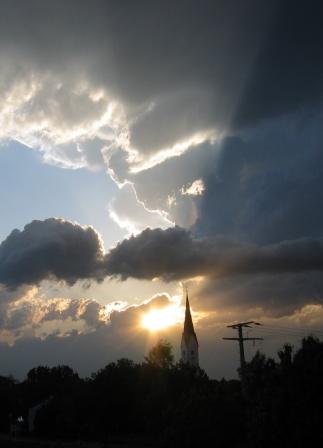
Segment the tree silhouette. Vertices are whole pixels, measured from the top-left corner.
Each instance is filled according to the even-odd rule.
[[[152,347],[145,358],[146,362],[151,365],[162,368],[168,368],[172,367],[174,359],[173,352],[173,347],[168,341],[164,340],[160,340],[154,347]]]
[[[9,424],[20,416],[26,420],[29,408],[41,402],[35,421],[35,434],[47,439],[62,439],[99,441],[114,445],[114,439],[125,445],[144,446],[147,440],[152,442],[151,446],[192,448],[211,445],[214,441],[218,448],[230,447],[235,448],[302,448],[323,443],[323,343],[312,336],[302,340],[301,347],[297,350],[288,345],[283,346],[274,360],[258,352],[250,362],[246,364],[243,391],[239,380],[211,380],[202,369],[193,367],[183,363],[174,364],[171,344],[162,340],[152,347],[143,363],[139,364],[127,359],[122,359],[103,368],[86,379],[82,379],[68,366],[59,366],[51,368],[41,366],[31,370],[25,381],[19,383],[12,378],[0,377],[0,431],[9,431]]]

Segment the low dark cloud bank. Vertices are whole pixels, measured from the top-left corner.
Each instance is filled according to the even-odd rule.
[[[164,230],[158,229],[147,229],[138,236],[125,240],[110,252],[107,257],[107,267],[110,274],[118,275],[125,279],[129,277],[148,279],[156,277],[161,277],[168,281],[202,275],[217,277],[244,274],[249,275],[263,273],[273,274],[323,270],[323,240],[306,238],[288,241],[260,247],[259,246],[243,244],[219,237],[195,239],[190,232],[177,227]]]
[[[165,230],[158,229],[146,230],[139,235],[123,241],[107,255],[109,273],[124,279],[131,277],[148,280],[158,276],[167,281],[192,278],[198,276],[204,276],[203,282],[189,282],[191,295],[195,298],[198,309],[218,310],[238,309],[242,312],[251,309],[261,309],[268,315],[277,317],[291,314],[307,304],[323,304],[323,288],[322,272],[323,268],[323,240],[319,238],[302,238],[264,245],[247,244],[220,237],[195,238],[189,231],[176,227]]]
[[[213,237],[197,238],[189,231],[176,226],[165,230],[159,229],[147,229],[140,234],[124,240],[105,255],[100,237],[92,227],[85,227],[66,221],[52,218],[44,221],[33,221],[21,231],[15,229],[0,246],[0,283],[13,288],[25,284],[37,284],[43,280],[54,279],[71,285],[80,280],[90,280],[101,281],[107,276],[117,276],[124,280],[130,277],[147,280],[160,277],[167,281],[183,279],[203,275],[217,278],[236,275],[275,274],[319,271],[323,270],[323,239],[303,238],[262,246],[241,243],[222,237]]]
[[[43,221],[33,221],[25,226],[22,232],[16,229],[0,244],[0,283],[13,288],[23,284],[36,284],[43,280],[53,278],[57,280],[62,280],[71,285],[81,279],[94,279],[99,281],[105,278],[101,270],[104,253],[102,241],[98,233],[91,227],[83,227],[77,224],[60,219],[50,218]]]
[[[323,305],[323,286],[322,271],[305,271],[294,273],[277,273],[271,274],[265,273],[261,273],[250,275],[215,278],[207,277],[204,282],[197,285],[192,282],[188,282],[192,297],[196,297],[198,306],[202,309],[210,311],[215,310],[219,312],[234,310],[248,320],[255,310],[262,318],[264,315],[274,317],[290,316],[295,312],[300,310],[307,305]]]

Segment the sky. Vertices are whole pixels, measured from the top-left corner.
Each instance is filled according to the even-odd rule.
[[[263,326],[248,330],[248,336],[264,337],[264,341],[245,346],[248,360],[259,349],[272,356],[286,341],[296,345],[309,332],[323,337],[323,187],[323,125],[323,9],[321,1],[209,0],[140,0],[134,1],[100,0],[40,1],[0,0],[0,339],[0,375],[12,374],[21,379],[35,365],[69,364],[85,376],[109,363],[125,356],[141,363],[150,347],[161,337],[170,340],[177,360],[184,316],[183,288],[188,288],[200,351],[200,364],[212,378],[235,377],[238,364],[238,345],[221,339],[236,335],[226,326],[246,319],[261,322]]]

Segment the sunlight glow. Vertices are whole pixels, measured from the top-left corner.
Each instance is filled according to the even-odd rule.
[[[156,331],[160,330],[165,329],[178,323],[182,321],[183,317],[182,314],[183,314],[182,310],[174,306],[170,306],[165,308],[159,309],[155,309],[151,310],[142,316],[142,322],[141,320],[142,327],[147,329],[151,331]]]

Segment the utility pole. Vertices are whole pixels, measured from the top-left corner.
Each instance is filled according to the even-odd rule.
[[[263,338],[243,337],[243,328],[253,328],[254,325],[259,326],[263,324],[254,321],[250,321],[248,322],[239,323],[227,326],[227,328],[231,328],[237,330],[238,332],[238,337],[234,338],[223,338],[223,340],[227,340],[238,341],[239,343],[240,358],[241,376],[243,379],[243,374],[245,367],[246,362],[245,361],[244,345],[244,341],[250,341],[263,340]]]

